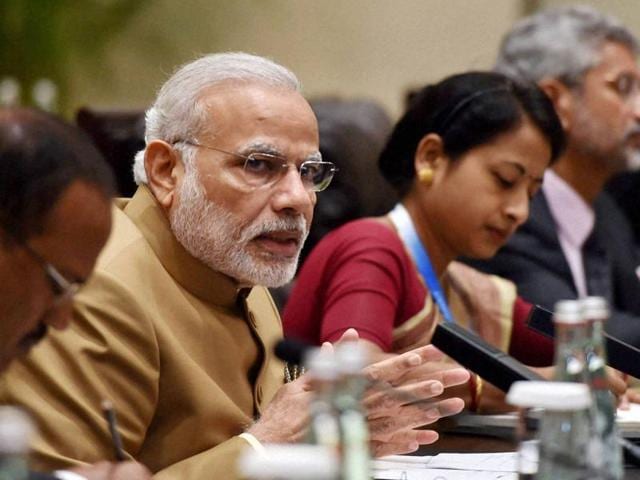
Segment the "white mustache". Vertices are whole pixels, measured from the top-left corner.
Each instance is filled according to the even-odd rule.
[[[254,224],[250,225],[244,229],[241,234],[241,241],[247,241],[256,237],[274,232],[290,232],[296,234],[300,242],[306,238],[307,233],[307,224],[306,219],[302,216],[292,217],[279,218],[262,222],[258,224]]]

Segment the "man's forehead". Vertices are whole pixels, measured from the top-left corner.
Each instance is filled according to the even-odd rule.
[[[234,138],[242,134],[258,134],[254,141],[260,141],[260,134],[265,133],[286,138],[301,137],[308,141],[310,137],[317,147],[318,139],[318,127],[316,118],[309,104],[299,91],[262,84],[255,82],[226,81],[206,89],[201,96],[199,109],[203,107],[207,134],[214,138],[233,134]],[[248,143],[251,138],[246,138]]]
[[[638,72],[637,54],[628,46],[618,42],[612,41],[608,41],[603,43],[599,51],[599,60],[594,66],[593,70],[605,70],[628,71]]]
[[[255,81],[239,80],[227,80],[203,89],[199,97],[199,103],[209,109],[211,109],[210,114],[213,115],[221,113],[215,111],[216,107],[223,105],[232,108],[235,106],[240,107],[245,107],[249,104],[261,105],[275,103],[280,103],[286,101],[305,101],[299,91],[279,86],[274,86]]]

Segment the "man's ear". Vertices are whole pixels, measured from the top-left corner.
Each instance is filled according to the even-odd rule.
[[[560,80],[552,78],[545,78],[538,82],[539,87],[544,91],[551,100],[554,106],[554,108],[562,124],[563,130],[567,131],[571,128],[573,121],[573,117],[574,99],[572,91],[562,82]]]
[[[165,210],[169,210],[174,201],[179,179],[184,175],[184,166],[177,151],[169,144],[161,140],[153,140],[147,146],[145,150],[145,157],[144,162],[148,180],[149,187],[159,203]]]
[[[417,147],[414,159],[414,167],[416,172],[427,169],[437,170],[446,163],[446,156],[444,152],[444,147],[442,138],[437,133],[429,133],[422,138]]]

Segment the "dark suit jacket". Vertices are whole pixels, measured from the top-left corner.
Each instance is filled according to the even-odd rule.
[[[632,232],[625,218],[608,194],[604,193],[599,196],[594,204],[595,226],[583,249],[588,294],[607,297],[613,311],[606,327],[608,332],[640,348],[640,283],[635,271],[640,262],[635,250]],[[531,302],[552,310],[557,300],[577,298],[577,293],[568,263],[561,248],[556,230],[556,226],[543,193],[539,193],[532,201],[529,220],[519,228],[507,244],[489,261],[467,261],[478,269],[511,279],[517,285],[519,295]]]

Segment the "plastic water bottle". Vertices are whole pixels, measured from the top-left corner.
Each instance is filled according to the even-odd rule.
[[[586,322],[588,337],[586,348],[587,381],[593,397],[593,403],[591,407],[591,440],[587,454],[591,460],[594,468],[598,473],[598,478],[605,480],[618,480],[623,478],[623,470],[622,453],[618,438],[618,434],[615,422],[616,405],[613,395],[608,388],[606,373],[606,351],[603,334],[604,322],[608,319],[609,313],[606,300],[601,297],[588,297],[581,300],[582,314]]]
[[[308,443],[319,445],[338,451],[340,443],[340,435],[339,414],[335,404],[335,399],[337,383],[340,374],[337,361],[333,352],[313,348],[307,355],[305,363],[307,371],[314,393],[310,406],[310,422]]]
[[[564,300],[556,303],[553,317],[555,330],[555,379],[559,381],[576,382],[587,382],[586,351],[587,345],[590,340],[587,324],[583,317],[581,303],[576,300]]]
[[[30,446],[31,439],[34,429],[32,422],[28,415],[22,410],[16,407],[5,406],[0,408],[0,480],[27,480],[28,476],[28,464],[27,460]]]
[[[542,408],[543,412],[540,421],[537,439],[538,461],[537,472],[533,474],[535,461],[535,445],[529,442],[520,446],[519,453],[520,479],[553,480],[595,480],[599,478],[592,470],[585,454],[589,440],[590,427],[589,408],[591,404],[591,395],[587,384],[568,382],[516,382],[512,387],[507,398],[510,403],[524,409],[535,408]],[[522,458],[523,453],[527,458]]]
[[[517,470],[519,480],[529,480],[534,479],[538,469],[539,455],[539,442],[537,436],[537,424],[534,424],[533,412],[539,404],[537,397],[539,392],[549,388],[548,382],[523,381],[513,382],[506,397],[507,403],[516,407],[518,412],[518,421],[516,425],[516,437],[518,444],[518,461]]]
[[[590,429],[589,408],[591,404],[591,397],[587,384],[554,382],[548,385],[546,390],[539,398],[538,406],[544,409],[541,420],[539,432],[539,467],[535,478],[539,480],[582,480],[599,478],[590,470],[588,458],[585,454],[589,440]]]
[[[250,448],[245,449],[238,459],[238,469],[243,479],[250,480],[335,480],[338,476],[339,471],[337,453],[332,449],[318,445],[300,444],[264,444],[264,451],[260,451]]]
[[[368,422],[361,406],[361,402],[366,385],[366,380],[362,374],[362,370],[366,364],[366,353],[362,346],[354,342],[338,345],[336,349],[336,358],[340,371],[340,378],[335,397],[335,405],[339,412],[341,461],[341,480],[371,480],[371,475]]]

